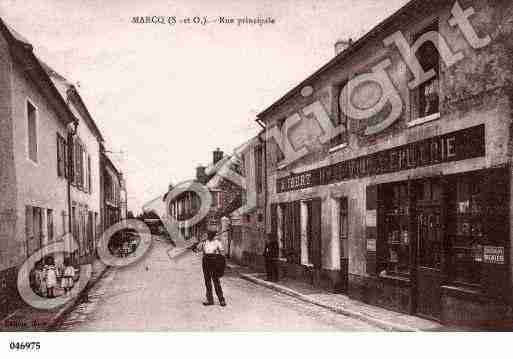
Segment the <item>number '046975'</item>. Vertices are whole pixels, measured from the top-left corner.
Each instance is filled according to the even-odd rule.
[[[32,341],[34,342],[10,342],[10,349],[13,350],[39,350],[41,347],[40,342],[36,341]]]

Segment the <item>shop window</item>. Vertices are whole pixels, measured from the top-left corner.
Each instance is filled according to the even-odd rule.
[[[407,183],[389,184],[383,188],[384,218],[384,248],[382,260],[382,266],[387,274],[394,275],[405,276],[409,274],[410,258],[410,241],[408,229],[409,219],[409,195]]]
[[[415,184],[416,192],[416,222],[418,265],[422,267],[440,270],[442,262],[443,227],[442,208],[442,187],[440,179],[427,179],[419,181]]]
[[[417,50],[416,55],[424,71],[428,71],[432,69],[435,71],[435,76],[414,89],[412,93],[412,103],[414,111],[413,111],[415,118],[426,118],[431,116],[436,117],[439,113],[439,71],[439,54],[434,44],[428,40]],[[439,30],[438,20],[414,36],[414,41],[415,41],[427,32],[433,31],[438,32]]]
[[[479,177],[475,175],[469,175],[451,180],[449,184],[449,192],[448,235],[451,246],[451,277],[454,282],[463,284],[478,285],[481,280],[482,247],[485,241],[483,225],[484,227],[485,214],[483,211],[483,184]]]

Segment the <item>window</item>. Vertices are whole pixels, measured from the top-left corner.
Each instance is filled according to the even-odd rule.
[[[67,159],[67,146],[64,137],[59,134],[57,134],[57,172],[59,177],[66,177],[67,167],[68,162]]]
[[[333,95],[333,99],[332,112],[334,115],[332,121],[335,128],[339,127],[341,125],[347,125],[347,117],[343,111],[341,101],[343,101],[346,105],[348,101],[348,98],[341,98],[340,95],[343,89],[348,82],[347,81],[343,82],[334,86]],[[347,137],[345,133],[341,133],[336,136],[329,141],[329,148],[332,149],[343,144],[347,142]]]
[[[283,256],[290,262],[299,264],[301,257],[301,222],[300,201],[287,203],[282,205],[282,241],[283,245],[282,252]]]
[[[42,247],[42,242],[43,230],[42,223],[43,225],[42,210],[40,207],[26,206],[25,209],[25,219],[26,241],[26,251],[27,256],[29,256],[40,248]]]
[[[90,157],[87,152],[83,143],[76,137],[73,141],[73,157],[72,176],[74,185],[78,188],[88,193],[92,193],[91,172],[91,161]]]
[[[260,145],[255,147],[255,153],[254,151],[255,159],[255,169],[256,183],[256,187],[257,193],[262,193],[263,189],[263,147]]]
[[[449,209],[448,232],[451,249],[451,256],[452,280],[457,283],[468,284],[479,284],[481,279],[482,246],[485,244],[484,227],[485,214],[483,211],[483,184],[479,177],[468,175],[466,176],[453,179],[449,184],[450,188],[449,193]]]
[[[37,129],[36,108],[27,100],[27,119],[28,141],[28,156],[32,161],[37,162],[38,158],[37,159],[38,153]]]
[[[51,209],[47,209],[47,230],[48,240],[49,242],[53,241],[54,235],[54,231],[53,214],[53,210]]]
[[[384,209],[384,251],[383,255],[384,263],[384,268],[387,274],[398,275],[407,275],[409,272],[410,259],[409,252],[410,252],[409,245],[410,243],[408,230],[409,214],[409,196],[407,183],[394,183],[384,187],[383,192],[385,208]]]
[[[425,118],[429,116],[434,116],[439,113],[439,70],[439,54],[432,42],[427,41],[417,50],[416,55],[424,71],[434,70],[436,75],[432,78],[413,90],[413,95],[412,104],[414,108],[413,114],[418,118]],[[426,33],[432,31],[439,31],[438,21],[437,21],[426,28],[415,36],[413,40],[416,40]]]
[[[88,177],[88,186],[87,188],[89,193],[92,193],[92,189],[91,172],[91,159],[89,155],[87,157],[87,165],[88,171],[87,169]]]

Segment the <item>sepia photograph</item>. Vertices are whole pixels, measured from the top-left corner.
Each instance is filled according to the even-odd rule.
[[[236,331],[266,341],[265,333],[292,335],[290,340],[300,343],[303,334],[336,333],[370,341],[392,331],[400,344],[412,331],[447,338],[458,333],[513,333],[513,3],[508,0],[222,0],[204,1],[130,0],[1,0],[0,9],[0,329],[7,353],[44,351],[64,332],[73,333],[80,343],[80,333],[109,333],[132,346],[137,345],[121,333],[149,333],[147,340],[168,340],[158,334],[185,333],[192,338],[206,332],[225,333],[222,340],[234,338]]]

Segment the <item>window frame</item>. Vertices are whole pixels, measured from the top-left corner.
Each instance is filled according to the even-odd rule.
[[[341,125],[343,117],[346,122],[346,134],[342,133],[331,139],[328,143],[328,152],[331,153],[336,152],[347,147],[348,142],[347,133],[347,123],[349,119],[349,116],[345,115],[342,110],[340,104],[340,96],[345,86],[349,83],[352,76],[347,76],[349,77],[345,79],[332,85],[332,100],[331,113],[334,115],[329,118],[335,128]]]
[[[26,155],[27,159],[31,161],[33,164],[38,165],[39,163],[39,119],[39,109],[35,102],[28,97],[26,97],[25,104],[25,113],[26,135],[27,142],[26,147]],[[34,113],[35,146],[35,159],[31,158],[31,149],[29,117],[29,105],[34,109],[33,113]]]
[[[420,47],[414,55],[417,56],[418,61],[423,65],[422,58],[417,55],[422,48],[428,44],[433,47],[436,52],[437,66],[427,70],[434,69],[437,75],[428,81],[409,91],[410,95],[410,119],[407,124],[407,127],[411,127],[419,125],[439,119],[441,116],[440,108],[441,104],[441,89],[440,82],[441,68],[440,55],[436,47],[428,41]],[[421,91],[430,84],[434,81],[437,82],[438,107],[436,112],[421,116],[420,112]],[[421,29],[412,33],[410,37],[411,42],[413,43],[424,34],[431,31],[435,31],[439,32],[440,26],[440,18],[436,18],[423,25]],[[436,26],[436,30],[431,28]]]
[[[57,173],[58,177],[67,178],[68,176],[68,152],[66,140],[61,134],[57,132]],[[60,168],[61,164],[63,168]]]

